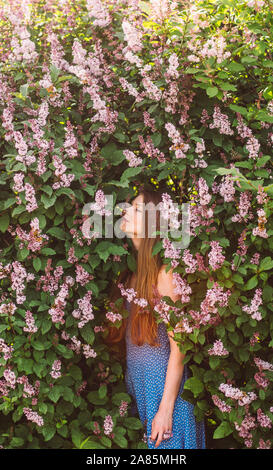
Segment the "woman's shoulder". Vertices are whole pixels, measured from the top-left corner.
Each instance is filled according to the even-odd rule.
[[[167,271],[166,269],[166,265],[163,265],[160,269],[158,275],[157,287],[158,291],[161,296],[168,296],[172,298],[175,301],[179,299],[179,295],[174,292],[175,290],[174,280],[173,275],[173,268],[172,268]]]

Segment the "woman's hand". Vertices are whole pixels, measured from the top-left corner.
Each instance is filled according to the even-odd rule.
[[[162,441],[163,440],[165,440],[163,436],[164,433],[168,431],[172,431],[172,418],[173,410],[169,410],[159,409],[154,418],[152,422],[152,430],[150,438],[153,440],[157,439],[155,446],[156,447],[158,447]],[[170,438],[172,434],[170,432]]]

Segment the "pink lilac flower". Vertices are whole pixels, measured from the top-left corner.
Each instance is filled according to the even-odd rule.
[[[40,427],[41,426],[43,426],[44,422],[42,417],[36,412],[35,412],[29,408],[25,407],[24,409],[23,407],[23,411],[29,421],[31,421],[35,423]]]
[[[214,403],[222,412],[226,412],[230,413],[232,409],[231,406],[228,405],[216,395],[214,395],[216,394],[212,395],[212,399]]]
[[[230,202],[234,200],[235,189],[233,180],[231,179],[230,175],[226,175],[223,179],[219,186],[219,192],[222,197],[223,197],[225,202]]]
[[[224,393],[225,397],[231,398],[238,401],[239,406],[244,406],[249,404],[253,401],[257,399],[257,395],[253,392],[243,392],[238,388],[231,386],[233,385],[221,383],[219,387],[219,390]]]
[[[258,189],[256,197],[258,203],[264,205],[265,203],[266,205],[269,200],[269,198],[263,187],[260,185],[258,185]]]
[[[231,56],[231,52],[229,51],[224,52],[225,49],[227,45],[224,37],[220,35],[215,37],[210,37],[203,45],[199,53],[202,57],[215,57],[218,64],[219,63],[220,63]]]
[[[6,385],[11,388],[14,389],[15,389],[16,379],[16,377],[13,371],[9,368],[8,368],[4,371],[3,375],[6,381]]]
[[[221,356],[225,356],[229,354],[229,353],[230,352],[225,349],[223,344],[221,340],[216,340],[213,345],[213,347],[208,350],[208,354],[211,355]]]
[[[265,370],[273,371],[273,364],[269,363],[270,362],[265,361],[258,357],[256,357],[255,356],[254,361],[256,365],[259,369],[260,371]]]
[[[120,416],[125,416],[125,415],[127,411],[128,406],[128,402],[127,402],[123,400],[122,400],[119,408],[119,412]]]
[[[177,204],[174,204],[170,195],[166,193],[162,193],[162,199],[159,204],[160,213],[163,218],[164,219],[170,222],[169,223],[170,228],[177,229],[180,227],[180,222],[178,221],[178,217],[180,212],[178,206],[177,208]]]
[[[95,200],[96,202],[91,204],[91,209],[95,211],[96,214],[103,215],[111,215],[111,211],[105,209],[106,203],[107,205],[107,200],[105,195],[103,191],[102,190],[98,190],[97,192],[96,190]]]
[[[28,183],[26,183],[25,186],[25,197],[27,202],[26,206],[26,210],[29,212],[31,212],[39,207],[38,206],[35,196],[35,191],[33,187]]]
[[[184,158],[186,158],[186,153],[189,149],[191,145],[184,143],[184,142],[180,134],[172,123],[169,122],[165,124],[165,129],[167,130],[169,139],[173,142],[173,144],[169,149],[169,150],[173,150],[175,151],[175,155],[177,159]]]
[[[255,293],[250,305],[251,306],[247,306],[247,305],[242,307],[242,310],[248,313],[252,318],[257,320],[258,321],[262,320],[262,316],[260,312],[258,310],[259,306],[262,305],[263,301],[262,300],[262,290],[261,288],[257,288],[255,291]]]
[[[148,134],[146,143],[142,135],[139,135],[138,138],[140,143],[140,147],[144,154],[148,155],[149,158],[153,159],[155,158],[161,163],[166,161],[166,159],[163,152],[162,152],[157,148],[154,145],[152,139]]]
[[[50,373],[51,377],[56,379],[60,377],[61,377],[61,371],[60,373],[61,365],[61,361],[59,360],[55,360],[53,363],[51,372]]]
[[[88,13],[90,17],[90,18],[95,17],[95,21],[94,19],[92,23],[94,26],[106,27],[110,24],[111,20],[111,16],[110,15],[107,7],[103,5],[103,3],[99,0],[86,0],[86,5]]]
[[[264,441],[261,437],[259,441],[259,447],[258,445],[257,449],[270,449],[271,447],[271,442],[270,440]]]
[[[112,432],[113,428],[113,421],[111,415],[106,415],[105,419],[104,420],[104,432],[107,436],[108,435]]]
[[[209,204],[210,200],[211,200],[211,196],[208,192],[208,186],[204,178],[200,177],[198,181],[198,190],[199,194],[200,202],[201,205],[205,205]]]
[[[88,273],[81,265],[77,264],[76,267],[76,282],[77,282],[83,286],[89,282],[93,277],[93,276]]]
[[[192,290],[190,286],[184,279],[183,280],[179,274],[180,273],[173,273],[173,283],[175,286],[174,293],[181,295],[181,299],[180,299],[182,303],[186,303],[190,301],[190,295],[192,292]]]
[[[98,357],[97,356],[97,354],[93,348],[88,344],[82,346],[84,356],[87,358],[93,357],[92,358]]]
[[[250,262],[251,263],[258,265],[259,263],[260,257],[260,253],[255,253],[251,259]]]
[[[0,353],[3,353],[4,360],[7,360],[11,358],[12,354],[12,351],[15,349],[11,346],[8,346],[2,338],[0,338]]]
[[[194,258],[189,249],[184,249],[182,259],[186,266],[185,271],[187,273],[193,273],[196,271],[198,264],[198,263]]]
[[[215,128],[219,129],[219,133],[222,134],[229,135],[233,135],[234,133],[230,126],[229,120],[227,115],[221,113],[220,108],[219,106],[215,105],[214,108],[213,119],[213,123],[209,124],[210,129],[214,129]]]
[[[259,386],[265,389],[267,388],[270,382],[269,381],[266,377],[264,372],[259,372],[255,374],[254,377],[255,380]]]
[[[254,215],[253,214],[250,210],[251,206],[251,202],[252,196],[250,192],[251,191],[243,191],[245,192],[241,192],[240,196],[239,205],[239,213],[232,216],[231,219],[234,222],[247,222],[249,218],[249,220],[253,219]]]
[[[234,422],[235,427],[239,434],[239,436],[245,439],[245,443],[247,447],[251,447],[252,445],[252,434],[251,430],[256,428],[257,424],[254,416],[252,416],[247,412],[245,416],[240,425],[236,422]]]
[[[129,95],[134,96],[134,97],[137,103],[143,100],[143,97],[141,93],[130,83],[123,77],[119,77],[119,81],[121,84],[124,90],[127,90]]]
[[[127,43],[128,44],[128,48],[134,52],[140,51],[142,48],[142,35],[141,31],[137,30],[135,26],[126,19],[124,18],[122,22],[122,27],[124,35],[124,39]]]
[[[136,167],[142,164],[142,160],[141,158],[136,156],[133,151],[128,150],[124,150],[123,153],[128,161],[129,161],[129,167]]]
[[[257,420],[261,427],[266,428],[272,428],[272,422],[270,418],[259,408],[257,411]]]
[[[35,327],[35,321],[32,312],[29,310],[27,310],[25,316],[26,326],[22,330],[28,332],[33,333],[37,332],[38,329],[36,325]]]
[[[259,209],[258,211],[257,209],[258,219],[258,227],[256,227],[252,230],[252,234],[255,236],[259,236],[263,238],[268,238],[268,233],[266,232],[266,228],[263,226],[266,224],[267,220],[265,211],[263,209]]]
[[[222,248],[219,243],[218,241],[212,241],[210,242],[211,250],[208,255],[208,257],[209,263],[213,270],[219,269],[223,264],[225,260],[225,256],[222,253]]]
[[[36,216],[30,223],[31,229],[29,233],[26,232],[19,226],[16,227],[16,233],[18,237],[22,240],[27,241],[27,245],[26,245],[28,249],[34,252],[39,251],[42,247],[44,242],[43,239],[49,240],[49,236],[45,235],[47,234],[42,234],[40,229],[39,226],[39,220]],[[23,244],[21,244],[19,248],[23,248]]]
[[[77,309],[73,310],[72,315],[76,318],[80,319],[80,322],[79,322],[77,327],[82,328],[85,324],[94,319],[93,308],[92,304],[91,303],[92,291],[89,290],[84,296],[82,299],[78,299],[77,302],[79,306],[79,309]]]
[[[106,317],[109,321],[113,322],[113,323],[117,321],[121,321],[123,317],[122,316],[122,315],[118,313],[116,314],[110,311],[106,313]]]
[[[180,249],[176,249],[173,244],[168,238],[164,238],[162,243],[164,250],[164,254],[165,258],[171,258],[172,260],[176,260],[180,259],[181,255],[181,251]],[[177,266],[173,265],[171,266],[175,267]],[[177,261],[177,265],[179,264]]]

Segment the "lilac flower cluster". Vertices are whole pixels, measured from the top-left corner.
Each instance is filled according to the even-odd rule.
[[[89,344],[82,344],[81,342],[75,335],[72,337],[65,331],[63,331],[61,335],[62,339],[66,341],[70,340],[70,343],[66,346],[71,350],[75,351],[75,354],[79,355],[82,348],[83,353],[86,358],[90,358],[91,357],[93,358],[97,356],[97,353],[91,347]]]
[[[218,241],[212,241],[210,242],[211,250],[208,255],[209,263],[213,270],[220,269],[223,264],[225,260],[225,256],[222,253],[222,248],[219,243]]]
[[[169,122],[165,124],[166,131],[167,129],[169,139],[173,142],[173,144],[169,149],[169,150],[173,150],[175,151],[175,155],[177,159],[183,158],[187,158],[185,153],[189,150],[190,146],[189,145],[184,143],[183,139],[181,138],[180,134],[172,123]]]
[[[75,176],[74,174],[65,174],[67,167],[63,164],[61,158],[54,154],[52,158],[55,169],[54,173],[57,178],[57,180],[52,186],[53,189],[57,189],[61,187],[69,187],[72,181],[74,180]]]
[[[79,309],[74,309],[72,313],[72,315],[76,318],[81,320],[78,324],[78,328],[82,328],[85,324],[94,319],[93,308],[91,303],[92,291],[88,290],[82,299],[78,299],[77,302],[79,306]]]
[[[120,288],[122,296],[125,296],[129,302],[133,301],[136,304],[143,308],[147,306],[148,304],[147,300],[143,298],[137,298],[137,293],[133,288],[125,289],[123,283],[119,283],[118,286]]]
[[[252,234],[255,236],[259,236],[263,238],[268,238],[268,234],[264,225],[265,225],[267,221],[266,214],[264,210],[265,209],[259,209],[257,210],[258,218],[258,226],[256,227],[252,230]]]
[[[136,156],[133,152],[127,149],[123,151],[123,153],[128,161],[129,161],[129,167],[136,167],[142,164],[142,160],[141,158]]]
[[[262,319],[262,315],[258,310],[259,306],[262,305],[262,290],[261,288],[257,288],[255,291],[255,293],[250,305],[250,306],[245,305],[245,306],[242,307],[242,310],[248,313],[248,314],[252,316],[250,317],[258,321],[261,321]]]
[[[30,223],[31,229],[29,233],[25,231],[19,226],[16,227],[16,234],[18,238],[24,241],[27,241],[26,247],[33,252],[39,251],[43,246],[43,239],[49,240],[49,236],[45,234],[42,234],[40,229],[39,226],[39,220],[36,216]],[[23,248],[24,244],[20,242],[19,248]]]
[[[66,276],[65,282],[61,285],[60,290],[56,297],[53,305],[48,311],[48,312],[51,316],[53,324],[54,323],[59,323],[63,324],[65,323],[64,316],[64,311],[66,304],[66,298],[68,297],[69,291],[69,287],[73,285],[76,281],[70,276]]]
[[[143,136],[139,135],[138,137],[140,144],[140,146],[144,154],[148,155],[148,157],[153,159],[156,158],[161,163],[166,161],[166,159],[163,152],[162,152],[154,146],[153,142],[150,136],[148,134],[147,139],[147,141],[144,140]]]
[[[181,255],[181,250],[177,248],[175,248],[173,244],[169,239],[170,238],[163,238],[162,244],[164,249],[164,257],[167,258],[172,258],[171,265],[174,269],[179,263],[178,259],[180,259]]]
[[[96,190],[95,200],[96,202],[91,204],[91,209],[95,211],[95,213],[99,214],[100,215],[107,215],[105,216],[111,215],[111,211],[105,209],[107,202],[104,192],[102,190],[98,190],[97,192]]]
[[[186,303],[190,302],[190,295],[192,292],[192,290],[190,286],[186,281],[187,280],[182,279],[179,273],[175,272],[174,274],[173,272],[173,283],[175,286],[174,293],[181,295],[181,299],[180,299],[182,303]]]
[[[128,408],[128,402],[127,402],[123,400],[122,400],[119,408],[119,412],[120,416],[123,416],[121,417],[125,416]]]
[[[14,180],[15,184],[13,188],[14,191],[20,192],[25,191],[25,198],[27,202],[26,207],[27,212],[31,212],[39,207],[38,206],[35,196],[35,191],[31,184],[27,182],[24,186],[23,184],[23,180],[24,176],[22,173],[18,173],[14,175]],[[18,204],[22,203],[21,199],[17,196],[16,200]]]
[[[228,405],[216,395],[215,394],[211,397],[213,401],[213,402],[222,412],[226,412],[230,413],[232,409],[230,405]]]
[[[112,432],[114,423],[113,422],[111,415],[106,415],[105,419],[104,420],[104,432],[106,435],[110,435]]]
[[[108,26],[111,21],[111,16],[110,16],[108,8],[105,7],[101,1],[102,0],[86,0],[86,5],[88,13],[91,19],[93,17],[96,19],[92,22],[94,26],[104,27]]]
[[[62,376],[60,371],[61,367],[61,361],[59,360],[55,360],[52,365],[52,369],[50,373],[50,374],[52,377],[52,378],[56,379]]]
[[[233,385],[221,383],[219,387],[219,389],[225,396],[234,400],[237,400],[239,405],[242,406],[248,405],[253,401],[257,399],[257,395],[253,392],[243,392],[238,388],[231,386]]]
[[[26,325],[23,329],[23,331],[33,333],[37,332],[38,329],[36,325],[35,326],[35,321],[32,313],[29,309],[28,311],[27,309],[25,317]]]
[[[213,347],[208,350],[208,354],[211,355],[221,356],[225,356],[229,355],[229,351],[225,349],[223,344],[221,340],[219,339],[214,342]]]
[[[11,358],[12,356],[12,351],[15,349],[11,346],[8,346],[2,338],[0,338],[0,353],[3,353],[4,360],[7,360]]]
[[[40,427],[44,425],[44,421],[42,417],[36,412],[35,412],[29,408],[25,407],[24,406],[23,411],[29,421],[31,421],[35,423]]]

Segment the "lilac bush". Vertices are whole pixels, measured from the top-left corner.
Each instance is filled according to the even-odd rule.
[[[175,337],[186,357],[191,374],[184,387],[183,398],[194,403],[197,419],[205,419],[209,447],[272,448],[273,304],[272,148],[273,144],[272,25],[272,3],[268,0],[211,1],[125,0],[33,1],[29,3],[12,0],[0,3],[1,44],[0,53],[0,135],[1,163],[0,222],[1,239],[0,260],[0,385],[1,403],[0,446],[7,448],[147,448],[142,422],[130,413],[130,399],[124,384],[125,358],[114,354],[105,343],[105,326],[111,322],[119,326],[124,313],[120,301],[130,293],[120,284],[120,296],[114,309],[107,302],[111,282],[127,265],[133,272],[135,265],[130,239],[86,237],[83,229],[89,215],[83,212],[84,205],[92,202],[92,210],[107,220],[107,195],[113,195],[115,206],[132,197],[140,187],[164,188],[163,209],[171,205],[171,224],[176,227],[176,204],[190,203],[190,245],[183,250],[176,246],[174,237],[166,237],[154,248],[174,271],[175,290],[182,297],[174,304],[168,296],[160,299],[155,310],[156,318],[175,331]],[[115,213],[114,222],[121,216]]]

